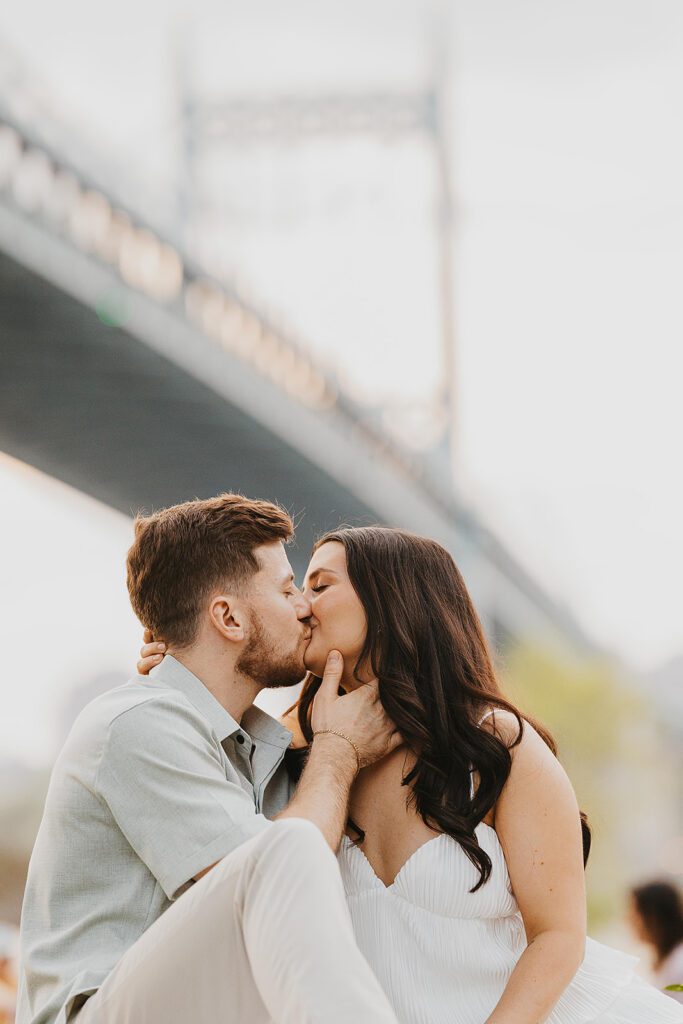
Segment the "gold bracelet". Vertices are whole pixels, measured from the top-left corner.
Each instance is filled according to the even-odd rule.
[[[333,729],[322,729],[315,732],[313,738],[318,735],[329,733],[339,736],[349,742],[353,748],[357,759],[357,771],[359,771],[361,767],[361,757],[357,746],[351,738],[344,734]]]

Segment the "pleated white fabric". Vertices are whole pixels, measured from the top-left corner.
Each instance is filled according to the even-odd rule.
[[[526,944],[523,922],[511,886],[503,851],[494,829],[482,822],[476,829],[477,839],[492,861],[491,879],[475,893],[469,893],[480,875],[457,842],[444,834],[429,840],[410,857],[388,888],[376,875],[362,851],[344,835],[338,860],[358,945],[387,994],[401,1024],[483,1024],[498,1001]],[[640,979],[633,971],[638,959],[588,939],[584,962],[547,1019],[548,1024],[683,1024],[683,1007]]]

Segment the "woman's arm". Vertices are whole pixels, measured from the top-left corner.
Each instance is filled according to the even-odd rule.
[[[585,948],[586,908],[582,839],[577,801],[569,779],[559,762],[541,738],[529,724],[524,722],[523,739],[512,751],[512,770],[495,808],[495,827],[505,855],[512,886],[524,923],[528,945],[518,962],[498,1003],[485,1024],[542,1024],[582,963]],[[495,727],[508,743],[517,734],[518,726],[515,717],[506,712],[495,712]]]

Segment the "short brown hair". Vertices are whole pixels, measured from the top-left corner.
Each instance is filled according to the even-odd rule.
[[[138,515],[134,521],[135,539],[127,558],[127,584],[132,606],[141,623],[150,630],[155,638],[180,646],[187,646],[196,639],[202,603],[216,586],[241,586],[261,568],[253,550],[261,544],[292,539],[294,528],[291,518],[285,510],[267,501],[251,500],[238,494],[226,493],[212,499],[191,501],[164,509],[149,515]]]

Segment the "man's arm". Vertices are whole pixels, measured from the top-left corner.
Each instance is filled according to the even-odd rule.
[[[314,738],[308,760],[294,795],[285,809],[277,815],[276,819],[292,817],[306,818],[318,826],[334,853],[338,850],[348,814],[348,804],[351,787],[357,774],[357,760],[354,750],[347,741],[333,734],[325,734]]]
[[[322,683],[314,701],[311,720],[314,736],[309,757],[294,795],[287,806],[276,818],[298,817],[308,819],[318,826],[334,853],[338,850],[347,817],[350,790],[359,768],[378,760],[401,744],[402,738],[384,711],[378,697],[377,682],[369,683],[350,693],[339,697],[338,690],[343,671],[343,658],[338,652],[332,651],[328,658]]]
[[[101,751],[94,787],[99,798],[107,805],[124,838],[161,885],[170,900],[177,898],[190,880],[256,834],[271,826],[266,816],[256,813],[253,798],[241,785],[236,771],[227,776],[222,751],[205,718],[181,696],[151,691],[148,699],[130,707],[109,723]]]
[[[314,701],[311,720],[314,736],[306,766],[292,798],[287,806],[276,816],[275,820],[294,817],[306,819],[317,825],[334,853],[338,850],[348,814],[348,804],[351,787],[359,769],[376,761],[401,744],[402,738],[384,711],[378,697],[377,681],[362,686],[352,693],[339,696],[338,691],[343,669],[343,658],[333,651],[328,658],[322,682]],[[196,881],[215,866],[215,862],[194,875]]]
[[[306,765],[293,796],[287,806],[273,820],[293,817],[306,819],[318,826],[335,854],[339,847],[346,820],[350,790],[357,773],[357,759],[353,749],[347,741],[333,734],[325,734],[315,738]],[[218,860],[193,876],[196,882],[215,866]]]
[[[364,685],[353,692],[340,697],[338,692],[343,670],[343,657],[333,650],[328,657],[322,682],[313,704],[311,723],[314,731],[314,738],[306,765],[294,795],[287,806],[276,818],[299,817],[309,820],[318,826],[333,851],[337,852],[346,820],[350,790],[359,769],[378,760],[404,742],[379,702],[377,680]],[[146,629],[137,672],[144,676],[164,657],[165,645],[153,643],[150,632]],[[192,875],[197,881],[214,866],[214,862]]]

